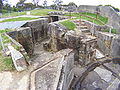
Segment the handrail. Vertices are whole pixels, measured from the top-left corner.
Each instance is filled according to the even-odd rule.
[[[100,20],[90,16],[86,15],[80,14],[80,18],[82,16],[87,17],[92,19],[97,20],[104,25],[106,24]]]

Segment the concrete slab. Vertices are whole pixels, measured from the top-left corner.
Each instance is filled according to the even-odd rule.
[[[106,81],[107,82],[109,82],[111,79],[112,73],[109,71],[105,69],[103,69],[99,67],[98,67],[95,69],[93,70],[98,73],[98,74],[101,78],[102,79]]]

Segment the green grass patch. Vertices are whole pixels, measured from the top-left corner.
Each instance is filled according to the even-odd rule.
[[[74,30],[76,27],[76,25],[72,22],[69,20],[67,20],[65,21],[59,23],[63,25],[69,30]]]
[[[10,13],[4,13],[1,18],[8,17],[12,17],[17,16],[26,15],[26,12],[14,12]]]
[[[5,70],[13,70],[13,63],[11,57],[6,56],[8,57],[2,55],[0,52],[0,71]]]
[[[44,16],[48,15],[48,12],[52,11],[56,11],[58,10],[48,9],[41,9],[37,10],[32,10],[30,11],[30,15],[40,16]],[[18,12],[6,13],[1,16],[1,18],[7,17],[11,17],[18,16],[25,15],[27,14],[25,13],[29,11],[25,11],[23,12]]]
[[[111,32],[111,33],[116,34],[117,34],[116,29],[112,29]],[[109,32],[109,29],[105,29],[105,30],[102,31],[104,32]]]
[[[6,19],[2,21],[0,21],[2,24],[2,22],[6,22],[17,21],[23,21],[30,20],[37,19],[39,18],[35,18],[25,17],[20,17],[16,18]]]
[[[7,56],[3,56],[1,52],[0,53],[0,71],[7,70],[12,70],[13,69],[13,65],[12,60],[10,56],[9,57]],[[7,29],[5,30],[0,30],[0,33],[2,38],[3,44],[10,43],[11,42],[9,38],[3,34],[6,32],[13,31],[8,29]],[[0,50],[2,50],[1,44],[0,46]],[[6,47],[5,44],[4,47]]]
[[[74,19],[83,19],[94,23],[98,25],[103,25],[107,23],[108,22],[108,18],[106,17],[102,17],[104,16],[97,15],[93,13],[90,13],[83,12],[79,13],[70,13],[72,14],[68,13],[64,16],[72,16],[77,17]],[[86,16],[90,16],[88,17],[87,17]],[[80,16],[81,14],[82,16]],[[82,15],[86,15],[84,16]],[[89,17],[91,17],[90,19]],[[94,18],[94,19],[93,20],[93,18]]]
[[[49,14],[47,13],[53,11],[57,11],[59,10],[47,9],[42,9],[38,10],[34,10],[30,11],[31,15],[38,16],[45,16]]]

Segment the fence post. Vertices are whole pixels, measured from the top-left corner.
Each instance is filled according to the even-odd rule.
[[[4,44],[3,43],[1,33],[0,36],[0,43],[4,52],[5,52]]]

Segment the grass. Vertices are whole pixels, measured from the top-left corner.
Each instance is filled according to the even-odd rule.
[[[116,29],[112,29],[111,32],[111,33],[116,34],[116,32],[117,34]],[[104,32],[109,32],[109,29],[105,29],[105,30],[102,31]]]
[[[18,16],[22,15],[26,15],[26,12],[13,12],[11,13],[6,13],[1,16],[1,18],[10,17]]]
[[[17,21],[23,21],[30,20],[37,19],[39,18],[35,18],[25,17],[20,17],[16,18],[6,19],[2,21],[0,21],[2,24],[2,22],[6,22]]]
[[[48,12],[52,11],[56,11],[58,10],[48,9],[41,9],[37,10],[31,10],[30,13],[31,15],[40,16],[45,16],[49,13]],[[25,13],[29,11],[23,11],[25,12],[13,12],[8,14],[8,13],[3,14],[1,18],[7,17],[11,17],[16,16],[26,15],[27,14]]]
[[[31,15],[38,16],[44,16],[48,15],[48,12],[54,11],[58,11],[58,10],[46,9],[43,9],[39,10],[32,10],[30,11]]]
[[[9,57],[7,56],[3,56],[0,52],[0,71],[7,70],[13,70],[13,64],[12,60],[10,56]]]
[[[0,54],[0,71],[9,70],[13,70],[14,68],[13,61],[12,63],[12,58],[9,56],[5,56],[2,52],[2,47],[0,44],[0,51],[1,49]],[[9,45],[7,44],[11,44],[15,49],[19,51],[22,47],[15,44],[8,38],[10,37],[8,37],[3,33],[8,32],[13,30],[5,29],[7,30],[0,30],[0,32],[2,39],[5,49],[7,49],[5,48]],[[29,59],[28,55],[26,54],[28,53],[22,53],[24,57],[25,55],[25,59]]]
[[[76,25],[72,22],[69,20],[67,20],[65,21],[59,23],[63,25],[69,30],[74,30],[76,27]]]
[[[72,16],[77,17],[74,19],[83,19],[94,23],[98,25],[103,25],[107,23],[108,22],[108,18],[106,17],[102,17],[104,16],[97,15],[93,13],[90,13],[83,12],[79,13],[70,13],[72,14],[68,13],[64,16]],[[83,16],[80,16],[81,15]]]
[[[0,52],[0,71],[7,70],[12,70],[13,69],[13,65],[12,60],[10,56],[8,57],[9,56],[4,56],[3,57],[2,52]],[[0,30],[0,33],[4,44],[9,43],[11,42],[9,38],[3,34],[3,33],[11,31],[12,30],[5,29],[7,30]],[[2,47],[0,45],[0,50],[2,50]],[[5,44],[4,46],[6,47]]]

